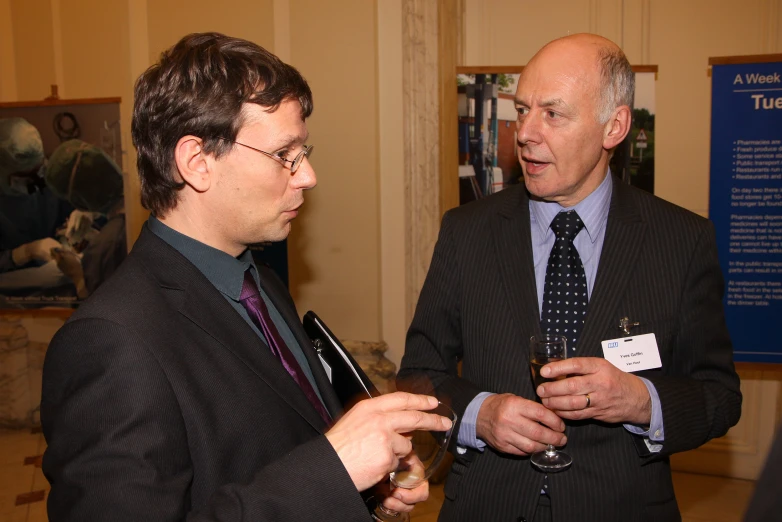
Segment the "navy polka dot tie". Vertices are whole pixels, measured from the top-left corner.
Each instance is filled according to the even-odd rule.
[[[556,236],[549,258],[545,279],[542,311],[541,332],[562,335],[567,338],[568,350],[568,357],[576,356],[578,337],[583,325],[588,303],[588,293],[585,273],[581,259],[573,243],[574,238],[584,228],[584,224],[575,211],[567,211],[558,213],[550,225]]]

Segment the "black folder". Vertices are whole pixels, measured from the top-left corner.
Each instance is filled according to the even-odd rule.
[[[349,352],[319,317],[312,311],[308,311],[303,318],[303,325],[306,332],[312,341],[335,391],[346,411],[359,400],[380,396],[380,393]]]

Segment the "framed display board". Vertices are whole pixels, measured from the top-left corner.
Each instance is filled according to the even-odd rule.
[[[127,253],[122,172],[123,156],[120,127],[120,99],[111,98],[62,100],[50,99],[40,101],[0,103],[0,116],[5,128],[0,144],[0,251],[6,261],[0,264],[0,309],[21,311],[48,308],[74,308],[106,278]],[[55,170],[50,156],[63,144],[75,139],[81,140],[83,147],[91,146],[102,163],[89,163],[100,167],[88,167],[87,151],[74,153],[74,163],[58,164],[61,184],[55,185],[47,174]],[[34,149],[37,162],[42,142],[43,156],[33,169],[19,173],[14,170],[16,164],[12,157],[20,157]],[[79,210],[85,199],[107,202],[100,212]],[[7,255],[20,247],[24,247],[35,255]],[[17,140],[29,148],[15,149]],[[35,129],[40,136],[40,143],[34,135]],[[18,259],[24,259],[22,266],[17,266]]]
[[[709,216],[715,225],[721,266],[726,284],[725,306],[727,323],[734,345],[735,361],[750,363],[782,363],[782,346],[775,328],[782,317],[782,54],[772,55],[710,58],[712,89]]]

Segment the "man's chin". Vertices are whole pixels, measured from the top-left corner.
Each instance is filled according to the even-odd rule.
[[[545,177],[542,176],[530,174],[528,172],[524,171],[523,181],[529,193],[536,196],[544,196],[551,188]]]
[[[292,229],[292,225],[291,221],[288,221],[272,234],[269,234],[272,239],[267,240],[273,242],[280,242],[285,240],[289,235]]]
[[[531,199],[539,201],[557,201],[559,198],[558,192],[556,187],[553,187],[539,179],[529,178],[525,175],[525,187],[530,196]]]

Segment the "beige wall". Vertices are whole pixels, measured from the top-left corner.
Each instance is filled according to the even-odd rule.
[[[375,2],[323,2],[319,0],[290,1],[291,61],[307,79],[313,91],[315,108],[308,125],[315,149],[312,161],[318,175],[318,187],[307,196],[304,211],[295,225],[289,241],[291,278],[294,296],[301,313],[313,308],[340,336],[362,340],[380,339],[378,139],[378,98]]]
[[[10,0],[0,0],[0,102],[5,101],[17,100],[15,52],[13,22],[12,17],[11,4]]]
[[[147,2],[150,63],[154,63],[158,58],[160,53],[175,43],[184,35],[195,32],[215,31],[250,40],[273,51],[274,36],[273,13],[273,0],[234,0],[217,2],[210,0],[190,0],[184,4],[181,0],[155,0]]]
[[[107,2],[99,0],[85,0],[71,3],[67,9],[59,10],[60,44],[58,54],[54,56],[62,73],[60,84],[60,96],[66,98],[121,97],[120,111],[123,151],[123,171],[128,172],[130,164],[127,152],[130,147],[129,127],[132,93],[132,77],[127,62],[129,39],[127,19],[127,1]],[[138,184],[126,174],[126,190],[130,195]],[[130,206],[127,217],[132,220],[138,216],[140,209]]]
[[[750,0],[731,5],[705,0],[685,2],[662,1],[651,10],[650,25],[649,60],[661,67],[657,84],[656,149],[655,181],[658,195],[703,215],[708,215],[710,114],[711,108],[711,81],[706,73],[707,57],[758,54],[782,51],[777,41],[771,46],[767,40],[770,34],[763,35],[762,27],[772,13],[767,9],[772,2],[761,0]],[[782,12],[777,12],[778,26],[782,26]]]
[[[33,100],[42,99],[50,94],[50,85],[58,83],[55,70],[53,22],[52,17],[51,0],[10,0],[10,12],[13,29],[13,43],[15,68],[16,96],[21,100]]]
[[[167,48],[185,34],[198,31],[217,31],[252,40],[272,50],[278,45],[310,82],[315,94],[315,112],[309,123],[312,143],[316,145],[313,161],[319,177],[319,187],[307,195],[306,204],[289,241],[292,291],[302,312],[314,308],[341,337],[363,340],[382,339],[380,309],[379,139],[377,61],[377,18],[375,2],[296,0],[228,0],[218,5],[206,0],[190,1],[184,10],[181,2],[173,0],[70,1],[54,0],[0,0],[0,13],[11,12],[10,23],[2,22],[14,31],[3,32],[2,41],[9,41],[0,55],[3,70],[0,96],[3,101],[43,99],[49,92],[49,84],[59,83],[61,94],[68,97],[121,96],[128,193],[137,201],[138,186],[129,131],[132,102],[132,86],[135,78]],[[134,238],[147,214],[138,204],[128,206],[129,232]]]
[[[186,5],[174,0],[115,0],[0,0],[0,100],[40,99],[49,94],[49,85],[57,80],[68,97],[121,96],[128,193],[137,193],[134,152],[130,144],[129,127],[133,80],[166,48],[187,32],[213,30],[247,38],[280,53],[308,78],[315,94],[315,111],[309,125],[315,151],[312,158],[320,185],[310,193],[290,239],[291,284],[301,312],[314,308],[342,338],[389,341],[391,359],[397,363],[402,353],[405,328],[404,205],[402,127],[402,0],[226,0],[220,3],[196,0]],[[525,63],[544,42],[570,32],[594,31],[620,42],[634,64],[655,64],[661,68],[657,85],[657,194],[702,214],[707,214],[710,84],[706,72],[708,56],[782,52],[782,1],[758,0],[715,2],[704,0],[558,0],[546,3],[515,0],[463,0],[465,15],[463,42],[464,65],[509,65]],[[137,232],[147,213],[137,205],[128,209],[131,236]]]
[[[62,87],[65,97],[72,98],[119,97],[131,80],[130,72],[126,65],[126,48],[127,32],[126,11],[119,8],[127,2],[108,2],[101,0],[82,0],[78,2],[70,2],[66,9],[60,9],[61,61],[63,74]]]

